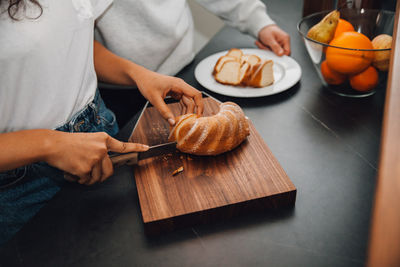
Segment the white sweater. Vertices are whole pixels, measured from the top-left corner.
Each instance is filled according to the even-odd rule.
[[[192,16],[186,0],[116,0],[112,5],[97,21],[97,31],[96,38],[114,53],[152,70],[165,74],[174,75],[191,62],[194,56],[193,35],[194,29]],[[267,14],[265,5],[258,0],[197,0],[201,5],[221,18],[229,25],[234,26],[242,31],[257,37],[259,30],[263,27],[274,23]]]

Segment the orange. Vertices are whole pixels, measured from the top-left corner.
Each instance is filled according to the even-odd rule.
[[[355,31],[353,25],[349,22],[343,19],[339,19],[339,21],[336,28],[334,36],[334,38],[338,37],[340,34],[344,32]]]
[[[342,74],[330,69],[328,65],[327,64],[326,60],[324,61],[323,61],[320,68],[321,68],[321,73],[323,77],[328,84],[337,85],[341,84],[341,83],[345,82],[346,78],[346,75]]]
[[[326,50],[326,58],[328,66],[333,70],[339,72],[343,74],[355,74],[360,72],[366,69],[371,63],[374,58],[374,51],[364,51],[343,49],[332,47],[328,47]],[[337,37],[332,40],[329,45],[340,47],[356,49],[373,49],[372,44],[368,37],[367,37],[361,33],[355,32],[343,32]]]
[[[367,68],[367,69],[360,73],[350,77],[350,84],[352,88],[358,91],[367,91],[371,90],[377,86],[378,82],[378,73],[376,69],[371,66]]]

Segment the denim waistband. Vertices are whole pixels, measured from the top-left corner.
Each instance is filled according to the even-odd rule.
[[[92,122],[96,122],[98,124],[100,119],[98,115],[100,106],[99,104],[103,104],[99,93],[97,89],[95,94],[94,99],[88,104],[80,111],[75,114],[70,120],[63,125],[56,128],[56,130],[60,131],[69,132],[84,132],[84,129],[82,129],[84,123]]]

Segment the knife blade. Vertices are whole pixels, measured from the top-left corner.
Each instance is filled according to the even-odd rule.
[[[164,155],[175,152],[176,150],[176,142],[168,142],[170,143],[158,144],[160,145],[151,146],[147,151],[141,152],[116,153],[110,155],[110,158],[112,162],[114,167],[117,167],[125,164],[129,165],[133,165],[138,163],[138,161],[152,157],[163,155]]]

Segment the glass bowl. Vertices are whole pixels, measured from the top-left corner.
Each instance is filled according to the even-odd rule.
[[[362,51],[389,51],[392,49],[376,49],[372,50],[360,49],[355,49],[333,46],[313,40],[307,37],[308,30],[317,23],[331,11],[323,11],[304,17],[297,25],[298,31],[302,37],[307,51],[325,88],[338,95],[350,97],[363,97],[371,95],[375,93],[376,89],[382,87],[386,82],[387,72],[383,72],[379,71],[379,81],[377,86],[371,90],[367,91],[359,91],[352,89],[348,80],[339,85],[328,84],[325,80],[321,72],[321,64],[325,61],[326,57],[325,52],[328,47],[333,47],[341,50]],[[347,9],[340,9],[340,18],[344,19],[351,23],[356,31],[364,34],[371,40],[376,36],[382,34],[387,34],[392,36],[394,23],[394,12],[383,10],[361,9]]]

